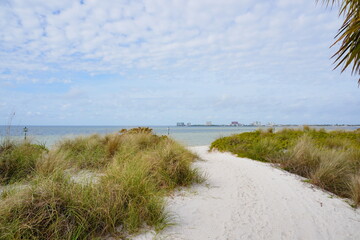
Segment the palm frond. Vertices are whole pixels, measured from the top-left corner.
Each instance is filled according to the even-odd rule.
[[[340,0],[321,0],[321,2],[327,6],[331,5],[331,6],[335,4],[339,4],[340,2]],[[319,2],[319,0],[316,0],[316,2]]]
[[[339,50],[332,56],[335,58],[335,69],[341,67],[342,72],[352,65],[351,70],[353,75],[360,75],[360,0],[321,0],[321,2],[327,6],[338,4],[340,7],[339,16],[344,16],[344,21],[337,34],[335,37],[336,39],[332,46],[338,43],[341,43]],[[360,85],[360,78],[358,82]]]

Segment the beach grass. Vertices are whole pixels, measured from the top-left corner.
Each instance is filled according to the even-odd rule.
[[[216,149],[220,151],[228,151],[233,153],[240,157],[245,157],[261,161],[275,163],[279,164],[282,168],[288,171],[302,176],[309,179],[309,182],[340,196],[352,199],[356,206],[360,206],[360,131],[329,131],[312,129],[307,126],[302,129],[286,129],[276,132],[273,130],[258,130],[254,132],[244,133],[222,138],[215,140],[211,145],[210,149]]]
[[[203,181],[200,173],[190,166],[198,157],[168,137],[155,135],[150,130],[139,128],[139,129],[103,136],[95,135],[62,141],[47,153],[39,157],[35,165],[35,174],[23,189],[15,188],[3,192],[0,204],[0,239],[90,239],[113,236],[118,237],[125,237],[129,234],[134,233],[146,225],[159,231],[169,223],[169,215],[164,209],[165,203],[164,198],[178,186],[186,186]],[[74,178],[78,172],[86,170],[94,174],[95,181],[90,181]]]
[[[44,145],[34,144],[29,141],[15,141],[8,139],[4,139],[0,144],[0,184],[8,184],[16,182],[21,180],[25,180],[34,174],[36,163],[38,159],[42,156],[42,154],[48,151]]]

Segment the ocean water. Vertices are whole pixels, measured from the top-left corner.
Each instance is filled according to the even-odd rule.
[[[239,133],[255,131],[258,127],[247,127],[242,126],[238,127],[222,126],[193,126],[189,127],[163,126],[147,126],[152,128],[155,133],[161,135],[168,135],[179,142],[187,146],[191,146],[210,145],[212,141],[220,137],[228,136]],[[60,140],[66,138],[74,138],[78,136],[84,136],[94,134],[104,134],[116,132],[124,128],[128,129],[135,126],[27,126],[28,131],[27,134],[27,138],[31,139],[35,142],[44,144],[49,147],[50,147]],[[0,126],[0,139],[6,137],[10,137],[14,139],[23,139],[24,137],[23,126],[13,126],[9,127],[5,126]],[[325,126],[324,128],[328,130],[354,130],[360,127],[358,126]],[[284,128],[282,127],[275,127],[275,131]],[[261,127],[265,129],[268,127]]]

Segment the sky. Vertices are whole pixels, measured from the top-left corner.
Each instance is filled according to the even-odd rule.
[[[135,0],[128,1],[97,0],[0,0],[0,124],[41,125],[173,125],[177,122],[200,124],[210,121],[214,124],[229,124],[232,120],[245,124],[257,121],[281,124],[360,124],[360,89],[357,84],[358,76],[351,76],[350,71],[333,70],[334,66],[332,56],[340,45],[330,47],[343,20],[338,15],[338,7],[328,8],[311,0]]]

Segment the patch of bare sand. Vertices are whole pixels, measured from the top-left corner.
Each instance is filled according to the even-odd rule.
[[[134,237],[134,239],[194,239],[198,240],[207,239],[304,239],[360,239],[360,211],[352,208],[342,199],[335,197],[328,193],[313,187],[309,184],[302,182],[300,177],[275,168],[268,164],[237,157],[228,153],[208,152],[208,146],[190,147],[190,150],[198,154],[204,161],[195,163],[198,168],[206,173],[208,178],[205,184],[195,186],[187,190],[178,191],[175,196],[169,197],[167,210],[174,216],[176,225],[167,228],[162,232],[156,235],[153,231]]]

